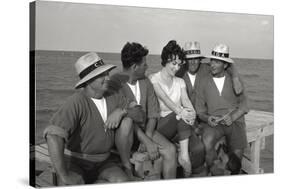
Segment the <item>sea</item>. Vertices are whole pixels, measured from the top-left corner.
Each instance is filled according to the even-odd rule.
[[[54,113],[65,101],[65,100],[75,92],[74,86],[79,80],[75,71],[74,66],[76,60],[87,52],[61,51],[49,51],[37,50],[35,54],[35,104],[36,111],[35,116],[36,117],[35,140],[37,144],[44,142],[43,136],[43,131],[48,124],[51,117]],[[237,66],[240,75],[244,83],[246,91],[248,95],[248,100],[250,109],[260,110],[264,111],[273,112],[274,107],[273,102],[273,67],[274,69],[273,60],[269,59],[257,59],[233,58]],[[121,57],[119,53],[98,53],[103,59],[105,63],[113,64],[118,67],[110,73],[112,74],[122,70]],[[148,55],[147,59],[148,69],[146,73],[147,75],[159,71],[161,68],[160,59],[160,55]],[[268,153],[273,155],[273,137],[270,137],[267,143],[267,147]],[[272,172],[273,168],[273,161],[269,166],[269,170],[266,172]],[[270,155],[265,156],[270,159]]]

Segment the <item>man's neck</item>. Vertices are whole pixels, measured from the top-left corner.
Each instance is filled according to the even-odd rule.
[[[97,99],[101,99],[103,97],[103,93],[95,91],[92,89],[88,87],[87,87],[85,88],[84,89],[85,93],[88,97]]]
[[[127,82],[132,85],[135,85],[138,80],[130,70],[123,70],[124,73],[129,76],[129,78]]]
[[[196,72],[192,72],[188,71],[188,73],[194,76],[197,74],[197,70]]]
[[[225,71],[221,71],[223,72],[213,75],[214,78],[221,78],[225,76]]]

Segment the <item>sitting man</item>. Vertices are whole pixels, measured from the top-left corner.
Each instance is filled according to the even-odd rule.
[[[105,95],[109,85],[107,84],[109,71],[117,66],[105,64],[95,52],[90,52],[79,58],[75,65],[76,70],[81,80],[75,86],[76,89],[82,88],[69,98],[63,106],[55,113],[50,122],[50,126],[45,129],[44,136],[46,138],[52,163],[58,176],[60,185],[67,185],[89,183],[94,183],[97,179],[107,182],[118,182],[127,181],[128,177],[116,163],[112,157],[110,151],[114,144],[115,130],[122,127],[129,127],[133,119],[137,121],[142,121],[143,117],[142,110],[136,107],[129,108],[128,102],[121,94]],[[69,162],[64,155],[65,149],[71,154]]]
[[[247,140],[246,136],[244,114],[248,113],[247,101],[245,91],[241,92],[239,95],[234,92],[232,80],[228,72],[226,72],[227,67],[234,62],[229,56],[229,47],[223,44],[219,44],[213,49],[212,54],[209,58],[211,59],[210,68],[211,73],[204,77],[197,88],[195,104],[197,114],[201,122],[205,123],[203,130],[203,140],[206,150],[206,163],[210,171],[213,171],[214,162],[217,158],[217,154],[215,151],[215,144],[225,135],[229,153],[232,154],[231,157],[236,157],[233,159],[239,159],[240,163],[236,164],[234,171],[232,167],[232,174],[239,173],[241,168],[241,161],[244,149],[247,145]]]
[[[196,41],[192,42],[188,42],[185,44],[184,51],[185,55],[184,60],[185,58],[185,62],[181,67],[179,71],[175,74],[179,77],[183,78],[186,84],[187,93],[194,107],[195,107],[195,103],[196,91],[197,87],[200,82],[201,79],[207,74],[209,74],[210,70],[209,64],[206,63],[208,62],[202,62],[202,59],[206,58],[201,54],[200,46],[199,42]],[[243,86],[241,84],[237,69],[236,68],[235,64],[231,64],[227,69],[228,74],[230,74],[233,83],[233,87],[236,93],[236,94],[240,94],[243,90]]]
[[[127,42],[124,46],[121,52],[121,58],[123,66],[123,72],[113,75],[110,80],[113,85],[112,87],[120,86],[120,90],[128,99],[136,102],[136,104],[140,105],[145,113],[146,117],[144,124],[134,124],[135,135],[140,143],[140,151],[147,151],[150,159],[155,160],[161,156],[163,160],[162,166],[163,168],[162,174],[164,179],[176,178],[176,150],[173,144],[157,131],[155,131],[158,117],[159,119],[159,104],[152,85],[149,79],[145,77],[145,72],[147,68],[146,57],[148,54],[148,50],[138,43],[131,43]],[[120,153],[124,166],[128,169],[132,169],[130,162],[129,163],[130,152],[132,145],[127,143],[118,149]]]

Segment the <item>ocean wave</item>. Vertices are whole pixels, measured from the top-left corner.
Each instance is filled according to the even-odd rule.
[[[245,73],[241,74],[243,76],[241,77],[250,78],[256,78],[260,77],[260,75],[256,73]]]
[[[36,93],[43,94],[41,93],[56,94],[71,94],[75,92],[75,90],[73,89],[62,89],[53,88],[49,89],[38,89],[37,88]]]
[[[273,100],[267,99],[261,99],[255,98],[251,98],[249,99],[253,102],[267,104],[272,104],[273,102]]]
[[[47,108],[43,109],[38,109],[36,110],[36,114],[50,114],[54,113],[57,109],[56,108],[54,109],[50,108]]]

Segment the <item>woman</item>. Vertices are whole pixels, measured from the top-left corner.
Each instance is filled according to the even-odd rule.
[[[160,118],[157,130],[163,135],[170,140],[174,138],[177,134],[179,140],[180,148],[179,157],[178,157],[180,165],[183,167],[185,177],[188,177],[191,173],[191,165],[188,148],[189,140],[192,130],[192,126],[194,122],[196,113],[188,97],[186,90],[186,86],[184,80],[175,76],[181,65],[182,61],[183,52],[179,45],[174,40],[170,40],[167,45],[163,48],[161,56],[162,61],[161,64],[163,67],[160,71],[156,73],[151,75],[150,79],[152,83],[159,101],[160,107]]]

